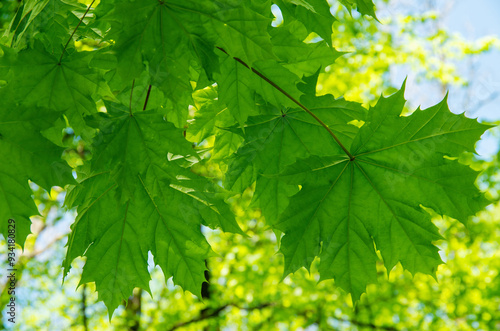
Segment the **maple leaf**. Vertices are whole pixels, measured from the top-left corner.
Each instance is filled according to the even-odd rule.
[[[155,110],[134,113],[120,105],[109,104],[107,108],[108,114],[99,114],[100,133],[91,164],[81,168],[80,183],[69,194],[66,203],[70,206],[78,206],[78,215],[68,242],[68,251],[64,266],[66,274],[69,270],[71,261],[76,257],[86,255],[88,259],[83,272],[81,283],[95,282],[101,300],[105,302],[111,315],[118,305],[131,294],[134,287],[149,289],[148,282],[147,257],[148,251],[152,252],[156,264],[160,265],[167,279],[173,276],[173,282],[199,296],[204,280],[205,260],[213,254],[209,245],[201,232],[200,225],[221,228],[225,231],[242,233],[232,214],[222,199],[222,192],[209,182],[181,166],[187,162],[185,157],[177,158],[175,154],[187,155],[195,153],[190,144],[185,140],[181,131],[172,124],[164,120],[163,116]]]
[[[288,203],[288,198],[297,191],[295,187],[265,175],[275,174],[280,172],[300,158],[310,155],[328,155],[342,152],[342,150],[320,123],[303,110],[296,106],[292,108],[278,108],[271,106],[261,106],[266,115],[255,116],[248,118],[243,135],[245,142],[229,160],[228,169],[225,175],[225,187],[236,192],[241,192],[257,180],[254,197],[254,201],[258,201],[264,215],[269,223],[273,224]],[[309,84],[303,84],[302,88],[307,94],[303,95],[301,101],[310,106],[310,110],[317,116],[341,138],[345,145],[349,147],[359,128],[348,124],[351,120],[364,118],[365,109],[356,103],[346,101],[342,98],[336,99],[331,95],[315,96],[315,90],[309,92],[309,86],[316,86],[317,74],[304,80]],[[318,144],[319,140],[325,143]]]
[[[3,48],[6,55],[0,58],[0,67],[8,67],[8,72],[5,77],[7,84],[0,92],[4,103],[12,107],[40,107],[51,110],[58,114],[65,114],[77,134],[84,134],[87,139],[92,135],[86,125],[83,117],[97,111],[94,101],[92,97],[95,93],[108,97],[111,93],[102,78],[103,72],[89,67],[89,63],[93,54],[88,52],[74,53],[70,56],[58,57],[48,53],[40,42],[36,42],[33,48],[25,49],[14,55],[11,49]]]
[[[456,160],[461,152],[474,152],[474,144],[489,126],[450,112],[444,100],[436,106],[423,110],[417,109],[411,116],[400,116],[405,102],[402,90],[387,98],[381,98],[375,107],[370,110],[367,120],[354,139],[350,148],[353,158],[343,155],[324,157],[315,156],[299,161],[285,170],[282,175],[286,182],[303,185],[301,191],[291,198],[288,207],[274,226],[285,234],[281,242],[281,250],[285,257],[285,276],[303,266],[309,268],[316,255],[320,258],[319,271],[322,279],[334,278],[337,284],[351,294],[356,302],[364,291],[367,284],[376,282],[376,249],[381,252],[386,267],[389,271],[399,262],[412,273],[419,272],[434,274],[441,260],[433,242],[441,238],[429,215],[421,206],[431,208],[439,214],[451,216],[465,223],[468,217],[485,207],[488,202],[474,184],[477,173]]]
[[[74,183],[70,167],[61,159],[63,149],[55,145],[43,137],[39,131],[49,127],[54,117],[47,109],[32,108],[30,109],[3,109],[0,113],[0,157],[1,161],[0,166],[0,216],[1,220],[16,219],[16,243],[23,245],[26,238],[30,231],[30,217],[39,213],[32,196],[32,192],[27,180],[35,182],[47,191],[53,186],[63,186]],[[0,232],[7,238],[8,232],[6,220],[1,222]]]

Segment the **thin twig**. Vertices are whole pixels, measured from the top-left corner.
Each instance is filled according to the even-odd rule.
[[[340,141],[330,128],[309,109],[284,90],[271,80],[263,74],[257,70],[251,67],[246,63],[242,60],[234,56],[233,59],[241,64],[261,78],[276,89],[301,108],[314,118],[320,125],[324,127],[342,149],[352,162],[355,158],[345,147]],[[221,51],[230,56],[223,48],[216,47]]]
[[[67,236],[66,232],[65,234],[60,236],[56,237],[45,246],[41,249],[35,250],[29,253],[23,253],[22,256],[26,256],[29,259],[31,259],[43,253],[49,249],[50,249],[53,244]]]
[[[87,285],[84,283],[82,287],[81,306],[81,311],[83,322],[83,326],[85,331],[88,331],[88,325],[87,306],[86,289]]]
[[[147,105],[151,90],[152,86],[150,85],[149,85],[145,101],[143,109],[143,111],[146,110]]]
[[[77,25],[73,31],[66,44],[65,45],[59,60],[58,63],[59,66],[60,64],[67,47],[69,44],[78,28],[89,11],[93,4],[94,4],[95,0],[93,0],[82,17]]]
[[[214,309],[209,313],[203,313],[196,317],[190,320],[178,323],[171,327],[168,331],[172,331],[184,326],[194,323],[198,322],[215,317],[219,315],[221,311],[229,307],[235,307],[239,309],[248,311],[262,309],[274,305],[274,303],[265,303],[252,307],[240,307],[236,304],[227,304]]]
[[[172,331],[184,326],[186,326],[193,323],[199,322],[203,320],[211,318],[219,315],[221,311],[230,306],[231,305],[225,305],[220,307],[207,314],[201,314],[198,316],[190,320],[182,322],[180,322],[172,326],[168,331]]]

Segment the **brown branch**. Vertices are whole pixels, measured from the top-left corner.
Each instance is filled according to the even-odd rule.
[[[143,290],[139,288],[135,288],[133,291],[133,294],[128,300],[125,311],[125,318],[127,325],[127,330],[132,331],[137,331],[141,329],[142,300],[142,296]]]
[[[227,304],[214,309],[214,310],[210,311],[210,309],[204,310],[201,314],[194,318],[190,320],[178,323],[172,326],[168,331],[172,331],[190,324],[198,322],[218,316],[220,313],[222,311],[228,307],[235,307],[239,309],[248,311],[252,310],[261,309],[274,305],[273,303],[266,303],[252,307],[240,307],[236,304]]]
[[[33,251],[28,253],[28,252],[22,254],[21,257],[23,256],[27,258],[28,259],[32,259],[50,249],[52,245],[59,241],[67,236],[67,234],[65,234],[56,237],[48,243],[42,248],[37,250],[33,250]]]
[[[230,306],[231,305],[225,305],[218,308],[207,314],[201,314],[194,318],[190,320],[182,322],[180,322],[174,325],[169,329],[167,330],[171,331],[175,330],[181,327],[186,326],[190,324],[202,321],[219,315],[221,311]]]
[[[88,331],[88,326],[87,307],[86,288],[87,284],[83,284],[82,288],[81,305],[81,311],[83,322],[83,326],[85,331]]]

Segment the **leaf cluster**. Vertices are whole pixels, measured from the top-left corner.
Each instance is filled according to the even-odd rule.
[[[2,37],[0,72],[2,78],[0,124],[1,185],[0,218],[18,220],[18,243],[23,244],[30,227],[29,217],[38,213],[30,195],[28,179],[44,187],[71,185],[65,205],[77,208],[78,215],[72,227],[64,269],[67,274],[75,257],[86,256],[81,283],[95,282],[100,299],[106,302],[110,315],[138,286],[149,291],[148,253],[167,279],[200,296],[207,259],[215,255],[202,232],[203,227],[243,234],[226,200],[255,184],[253,205],[261,209],[267,222],[281,238],[280,249],[285,258],[285,276],[319,259],[321,279],[332,278],[357,301],[369,283],[376,282],[376,261],[382,259],[389,270],[399,262],[411,272],[434,273],[441,261],[433,242],[441,238],[424,207],[463,221],[489,204],[474,185],[477,173],[456,160],[462,152],[474,152],[474,144],[489,126],[450,112],[445,102],[404,117],[404,88],[367,110],[359,104],[329,95],[316,96],[318,73],[342,54],[332,47],[332,25],[335,21],[325,0],[258,0],[246,2],[229,0],[105,1],[94,7],[94,1],[87,7],[72,0],[42,0],[24,2]],[[69,126],[93,153],[76,170],[76,181],[63,156],[63,133]],[[195,172],[197,163],[216,162],[225,174],[222,184]],[[341,1],[349,10],[355,6],[360,13],[376,17],[371,0]],[[271,5],[278,6],[283,16],[283,23],[274,27]],[[2,221],[1,234],[7,235],[7,225]]]

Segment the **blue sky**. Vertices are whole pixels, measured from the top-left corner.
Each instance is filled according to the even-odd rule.
[[[470,1],[459,0],[455,3],[448,15],[444,17],[443,22],[447,29],[453,32],[458,32],[469,40],[479,39],[484,36],[493,35],[500,37],[500,1],[496,0],[482,0]],[[484,104],[481,108],[468,110],[481,119],[492,121],[500,121],[500,50],[493,50],[486,54],[479,56],[477,63],[477,73],[472,82],[478,103]],[[493,95],[497,96],[493,98],[487,98]]]
[[[444,25],[450,31],[459,33],[469,40],[479,39],[484,36],[493,35],[500,37],[500,1],[496,0],[478,0],[474,1],[466,0],[457,0],[448,14],[443,20]],[[471,82],[471,87],[475,101],[471,103],[471,109],[466,109],[469,116],[476,117],[480,120],[495,122],[500,121],[500,50],[493,50],[478,57],[476,65],[475,73]],[[482,140],[477,147],[478,154],[483,157],[488,158],[499,151],[499,138],[498,134],[500,131],[497,127],[484,135]],[[450,91],[451,98],[462,91]],[[465,72],[465,64],[461,69]],[[473,108],[475,104],[477,107]]]

